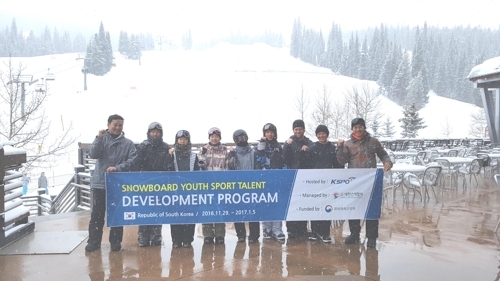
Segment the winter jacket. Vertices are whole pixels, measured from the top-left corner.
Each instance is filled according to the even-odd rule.
[[[294,141],[289,145],[286,141],[283,146],[283,157],[285,163],[289,169],[309,169],[313,167],[313,164],[310,155],[309,151],[302,151],[301,149],[304,144],[308,147],[312,147],[313,143],[310,139],[304,136],[303,139],[299,139],[293,135],[290,137]]]
[[[222,170],[228,170],[227,160],[228,158],[228,151],[226,146],[221,144],[217,145],[206,144],[202,149],[198,155],[199,160],[200,166],[201,170],[215,170],[213,171]]]
[[[332,142],[328,141],[326,144],[322,144],[319,142],[315,142],[309,150],[312,160],[314,169],[327,169],[340,168],[344,168],[344,165],[340,164],[337,159],[336,154],[336,147]]]
[[[149,140],[145,140],[138,146],[137,151],[137,156],[134,162],[133,171],[167,171],[172,170],[172,159],[168,152],[170,148],[169,145],[161,140],[160,142],[152,142]]]
[[[41,188],[46,188],[48,185],[48,181],[46,176],[40,176],[38,180],[38,187]]]
[[[172,157],[173,165],[172,171],[199,171],[200,169],[198,162],[198,158],[196,154],[197,153],[191,152],[189,156],[186,156],[180,153],[178,153],[174,152],[174,154],[170,156]]]
[[[257,144],[256,156],[255,169],[283,169],[284,167],[283,151],[282,146],[278,143],[276,139],[271,140],[273,141],[265,140],[261,139],[258,145]]]
[[[228,156],[229,170],[255,170],[256,155],[254,150],[248,145],[243,147],[239,146],[236,146],[235,150],[230,152]]]
[[[137,151],[133,142],[125,137],[123,131],[119,136],[114,139],[107,131],[104,137],[97,136],[94,140],[89,150],[88,156],[93,159],[97,159],[91,180],[91,188],[105,189],[105,177],[106,169],[111,166],[115,166],[118,172],[130,171],[137,156]]]
[[[378,156],[382,162],[391,162],[390,158],[388,154],[377,139],[373,137],[367,132],[364,137],[360,140],[355,139],[352,134],[350,139],[345,141],[343,145],[338,147],[336,152],[337,158],[340,164],[348,164],[348,168],[376,168],[377,164],[376,157]]]

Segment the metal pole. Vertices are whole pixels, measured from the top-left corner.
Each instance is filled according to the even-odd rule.
[[[87,90],[87,70],[88,69],[84,68],[84,90]]]
[[[23,119],[24,119],[25,111],[25,83],[23,82],[21,82],[21,114]]]

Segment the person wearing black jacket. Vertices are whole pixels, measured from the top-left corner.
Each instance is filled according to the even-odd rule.
[[[168,171],[172,169],[172,162],[169,153],[170,146],[163,140],[163,132],[162,125],[157,122],[153,122],[148,127],[147,136],[147,140],[143,141],[138,147],[138,155],[135,160],[133,169],[136,171]],[[138,242],[140,247],[161,245],[162,241],[161,231],[162,233],[162,225],[140,225],[138,231]]]
[[[304,135],[305,131],[305,124],[303,120],[298,119],[293,122],[293,130],[294,134],[284,143],[283,150],[283,156],[285,164],[288,169],[311,169],[313,166],[309,151],[309,147],[313,145],[312,141]],[[286,223],[288,235],[288,238],[294,238],[303,237],[308,235],[307,225],[307,221],[287,221]]]
[[[263,136],[260,140],[255,153],[257,157],[255,164],[255,169],[263,170],[276,169],[283,169],[284,165],[282,149],[282,145],[277,142],[277,129],[275,125],[271,123],[268,123],[263,126]],[[267,239],[274,238],[280,240],[284,240],[285,236],[282,229],[282,221],[262,221],[263,233],[263,237]]]
[[[173,164],[173,171],[198,171],[200,170],[198,157],[196,153],[192,152],[192,145],[190,139],[190,133],[186,130],[181,130],[176,133],[174,148],[171,148],[169,152],[171,153]],[[190,248],[194,239],[195,228],[195,224],[171,224],[171,233],[173,245],[173,248],[180,248],[178,247]]]
[[[344,168],[344,166],[339,163],[336,157],[336,146],[332,142],[328,141],[329,131],[325,125],[318,125],[315,131],[318,140],[309,150],[313,164],[313,169],[327,169]],[[321,239],[325,243],[331,243],[330,230],[331,224],[331,220],[324,220],[322,221],[311,221],[312,235],[308,238],[311,240]]]

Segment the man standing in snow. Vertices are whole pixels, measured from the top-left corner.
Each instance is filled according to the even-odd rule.
[[[384,164],[383,170],[386,172],[392,168],[393,164],[388,154],[377,139],[373,137],[366,131],[366,127],[364,119],[360,118],[354,118],[351,122],[352,135],[350,139],[344,142],[344,139],[338,139],[337,157],[339,164],[348,164],[348,168],[377,168],[376,157],[378,157]],[[376,248],[376,240],[378,237],[378,230],[379,220],[366,220],[366,236],[368,239],[367,248]],[[349,220],[349,225],[351,234],[345,239],[345,244],[358,244],[360,240],[360,232],[361,228],[360,224],[360,220]]]
[[[105,174],[113,172],[122,172],[130,170],[137,155],[137,151],[133,142],[124,136],[123,130],[124,118],[116,114],[109,116],[108,120],[107,129],[99,130],[97,135],[93,142],[88,154],[90,158],[97,159],[91,180],[92,196],[93,205],[92,206],[91,218],[89,224],[89,239],[85,248],[86,252],[91,252],[100,248],[102,238],[106,207],[106,195]],[[123,226],[118,227],[111,227],[109,237],[112,251],[120,251],[123,234]]]
[[[44,172],[42,172],[38,180],[38,193],[39,195],[44,194],[49,194],[48,189],[48,181],[46,177]]]

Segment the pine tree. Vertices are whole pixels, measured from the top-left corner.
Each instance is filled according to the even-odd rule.
[[[298,18],[294,20],[294,22],[291,39],[290,50],[290,55],[298,59],[301,51],[302,39],[302,27],[301,23],[300,18]]]
[[[401,124],[401,128],[403,129],[401,134],[403,138],[417,138],[419,130],[428,127],[424,125],[423,118],[420,118],[418,111],[414,103],[409,107],[405,106],[403,110],[403,115],[404,117],[398,120]]]
[[[341,65],[343,48],[343,43],[342,34],[340,28],[337,24],[333,23],[332,28],[329,34],[328,39],[326,50],[325,67],[329,68],[335,73],[339,73]]]
[[[185,33],[182,37],[182,44],[184,49],[187,50],[191,50],[192,48],[192,39],[191,30],[189,29],[187,33]]]
[[[407,95],[407,88],[409,84],[410,80],[410,68],[408,60],[408,56],[405,52],[401,61],[398,67],[398,69],[394,77],[388,92],[388,97],[399,105],[403,105]]]
[[[402,59],[402,53],[399,45],[393,43],[391,50],[386,59],[378,80],[378,82],[383,88],[388,89],[390,88],[392,81],[395,76]]]
[[[383,124],[383,131],[382,136],[388,138],[393,138],[393,137],[395,133],[394,129],[394,125],[393,125],[391,120],[390,117],[387,117]]]
[[[417,75],[417,76],[411,79],[408,87],[407,88],[407,93],[408,93],[405,100],[405,104],[415,104],[417,110],[419,110],[423,108],[428,102],[428,96],[423,84],[423,80],[421,72]]]

